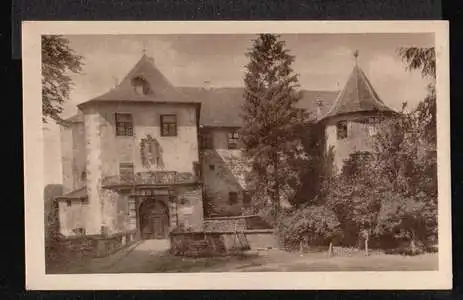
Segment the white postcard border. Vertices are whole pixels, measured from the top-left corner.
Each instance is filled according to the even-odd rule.
[[[450,119],[448,22],[444,21],[245,21],[171,21],[167,22],[103,21],[27,21],[22,23],[23,105],[25,212],[26,275],[26,288],[32,290],[131,290],[234,289],[264,290],[281,289],[353,290],[364,289],[370,290],[381,289],[451,289],[452,283],[451,227]],[[439,270],[430,272],[304,272],[224,273],[97,274],[73,275],[45,275],[43,182],[44,154],[42,126],[41,89],[41,34],[83,34],[87,35],[108,34],[251,34],[260,32],[289,33],[406,33],[434,32],[437,55],[437,124],[439,205],[438,209],[439,251]]]

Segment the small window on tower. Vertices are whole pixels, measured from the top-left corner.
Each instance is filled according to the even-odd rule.
[[[375,136],[377,133],[377,125],[373,123],[371,125],[370,123],[368,127],[369,135],[371,136]]]
[[[348,134],[348,125],[346,121],[341,121],[336,124],[337,139],[339,140],[347,138]]]
[[[230,205],[236,204],[238,201],[238,196],[237,192],[229,192],[229,197],[228,201]]]
[[[243,204],[245,205],[249,205],[251,202],[251,197],[249,193],[250,192],[244,191],[243,192]]]

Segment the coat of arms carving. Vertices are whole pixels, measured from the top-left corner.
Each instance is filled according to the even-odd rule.
[[[156,168],[157,169],[162,169],[164,166],[162,158],[162,149],[158,141],[150,135],[145,136],[147,137],[141,139],[140,146],[141,163],[145,168],[150,169]]]

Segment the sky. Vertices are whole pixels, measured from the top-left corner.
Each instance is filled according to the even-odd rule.
[[[77,112],[76,105],[106,92],[125,76],[141,57],[144,51],[154,59],[154,64],[171,82],[174,86],[186,86],[239,87],[243,86],[244,67],[248,60],[245,54],[252,45],[254,35],[86,35],[65,36],[70,40],[70,47],[83,56],[85,64],[81,73],[72,77],[75,86],[64,108],[63,117],[69,117]],[[342,90],[355,62],[353,55],[355,49],[359,51],[358,64],[363,69],[382,100],[390,107],[399,110],[404,101],[412,108],[425,97],[427,81],[421,77],[419,72],[407,71],[396,51],[401,47],[430,47],[434,45],[434,34],[384,34],[301,34],[281,35],[280,38],[286,42],[286,47],[295,58],[293,65],[294,71],[299,74],[299,83],[301,88],[311,90]],[[44,130],[46,183],[61,183],[61,167],[59,129],[56,125],[48,124]]]

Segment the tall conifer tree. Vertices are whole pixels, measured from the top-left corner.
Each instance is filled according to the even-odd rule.
[[[300,98],[300,94],[297,90],[298,84],[298,78],[291,66],[295,57],[289,54],[289,50],[285,48],[285,42],[279,39],[279,36],[271,34],[262,34],[253,41],[253,46],[246,54],[250,61],[246,67],[247,71],[244,79],[245,87],[243,111],[244,125],[240,133],[245,155],[250,159],[252,165],[254,188],[272,202],[274,217],[279,216],[281,195],[288,185],[290,180],[294,180],[296,173],[287,162],[295,157],[302,150],[295,128],[300,122],[300,111],[294,106]]]

